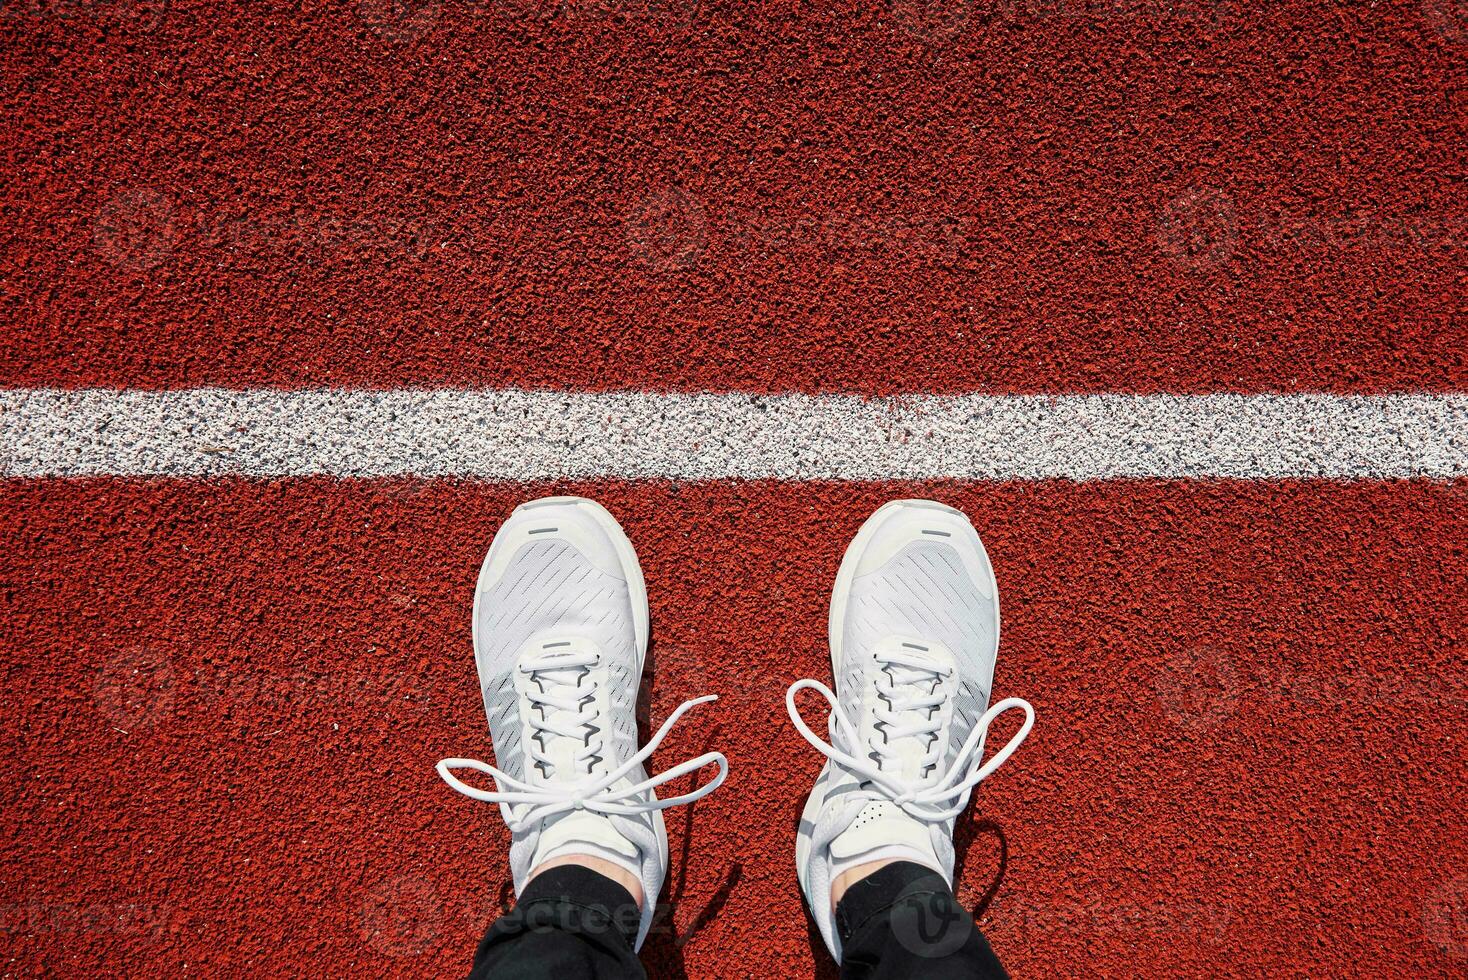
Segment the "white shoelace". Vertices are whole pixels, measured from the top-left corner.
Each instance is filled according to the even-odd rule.
[[[941,763],[944,749],[938,739],[942,705],[945,699],[940,685],[952,671],[938,667],[926,659],[893,652],[876,657],[883,673],[876,680],[876,689],[885,705],[879,704],[875,711],[877,729],[884,736],[881,743],[869,738],[867,745],[871,757],[876,757],[879,769],[886,771],[885,761],[897,762],[897,744],[906,739],[921,739],[924,749],[919,768],[924,774]]]
[[[527,747],[533,763],[541,768],[547,777],[558,763],[544,750],[545,736],[551,735],[581,743],[574,756],[576,772],[591,772],[595,762],[600,760],[601,728],[596,724],[601,713],[595,706],[594,690],[580,688],[580,682],[599,662],[599,654],[590,651],[572,654],[546,655],[523,662],[518,668],[537,687],[526,694],[531,709],[530,724],[532,737]]]
[[[519,833],[559,813],[581,809],[608,815],[633,815],[693,802],[716,790],[726,778],[729,764],[721,752],[708,752],[640,782],[620,788],[614,785],[651,755],[682,715],[694,706],[718,700],[714,694],[685,701],[671,714],[643,748],[618,767],[605,774],[578,781],[560,780],[527,781],[513,777],[479,760],[456,758],[442,759],[435,768],[440,776],[453,789],[469,798],[499,804],[503,818],[513,833]],[[564,680],[552,680],[546,692],[529,694],[532,703],[556,709],[555,713],[531,713],[532,735],[546,733],[585,740],[576,757],[578,763],[597,759],[601,741],[592,742],[598,713],[589,710],[587,695],[595,689],[583,690]],[[644,800],[641,794],[702,768],[717,763],[719,773],[710,781],[685,794],[665,800]],[[585,659],[566,657],[523,664],[521,669],[546,677],[550,672],[595,665],[595,654]],[[488,775],[495,780],[496,791],[483,790],[465,783],[452,773],[466,769]],[[555,764],[535,747],[529,749],[530,758],[549,767]],[[566,686],[578,692],[574,695],[556,690]]]
[[[811,679],[801,679],[787,689],[786,702],[791,721],[803,737],[824,756],[882,790],[855,793],[852,798],[889,799],[913,818],[934,823],[954,817],[966,809],[974,787],[998,768],[1020,747],[1032,728],[1036,717],[1031,703],[1021,698],[1008,698],[990,707],[978,720],[947,772],[931,786],[910,783],[895,777],[861,755],[859,730],[841,709],[837,696],[824,684]],[[903,709],[940,707],[945,697],[942,693],[899,696],[891,684],[884,693],[894,704],[889,711],[878,710],[878,718],[891,725],[888,736],[938,734],[937,717],[901,727],[896,716]],[[828,726],[831,742],[824,741],[806,725],[794,700],[797,693],[804,689],[818,690],[830,707]],[[1017,707],[1027,716],[1017,733],[988,762],[983,762],[983,750],[989,727],[998,716]],[[943,676],[943,672],[928,665],[901,661],[897,665]],[[935,746],[932,754],[941,758],[942,746]],[[867,749],[879,752],[879,746],[872,744]],[[885,660],[896,661],[890,654]]]

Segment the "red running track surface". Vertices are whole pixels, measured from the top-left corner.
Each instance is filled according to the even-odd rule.
[[[1240,5],[1223,0],[739,5],[647,0],[202,3],[198,0],[26,0],[0,4],[0,386],[484,385],[813,392],[1465,391],[1462,77],[1468,30],[1452,0]],[[0,596],[7,680],[0,748],[0,924],[9,975],[429,976],[460,973],[507,887],[506,835],[494,809],[453,795],[431,771],[440,756],[490,753],[468,646],[472,575],[498,523],[519,499],[554,491],[597,495],[624,521],[647,567],[655,625],[647,718],[710,690],[726,699],[690,717],[655,758],[665,765],[717,744],[734,766],[726,788],[670,821],[675,867],[648,953],[655,976],[831,975],[805,921],[791,868],[795,819],[819,760],[789,728],[781,701],[788,681],[825,674],[824,603],[843,545],[869,511],[891,496],[934,495],[971,513],[997,563],[1006,623],[996,693],[1034,700],[1040,720],[1030,743],[984,787],[962,832],[961,890],[1016,976],[1462,975],[1468,959],[1466,492],[1464,483],[594,484],[518,487],[442,482],[0,481]]]
[[[1157,483],[943,485],[577,484],[515,488],[430,482],[96,482],[0,484],[0,553],[8,659],[0,878],[13,975],[444,975],[461,973],[507,885],[507,835],[494,808],[452,794],[431,769],[440,756],[490,753],[469,644],[469,607],[477,564],[499,521],[525,496],[568,491],[597,496],[623,521],[647,571],[655,639],[646,711],[655,722],[690,695],[723,694],[677,729],[653,759],[661,768],[716,745],[732,762],[725,788],[669,821],[676,866],[648,955],[655,976],[794,976],[832,971],[806,924],[793,871],[794,823],[820,761],[785,721],[783,688],[798,676],[827,677],[824,606],[843,547],[869,510],[895,495],[929,494],[971,513],[997,566],[1005,621],[995,694],[1030,697],[1040,718],[1030,742],[983,787],[962,829],[961,897],[983,907],[982,924],[1016,976],[1462,975],[1465,817],[1468,502],[1460,485]]]
[[[15,386],[463,385],[883,392],[1464,390],[1463,71],[1468,29],[1452,0],[1242,5],[1219,0],[953,0],[715,6],[690,0],[381,0],[207,4],[196,0],[19,0],[3,5],[0,305],[7,325],[0,383]]]

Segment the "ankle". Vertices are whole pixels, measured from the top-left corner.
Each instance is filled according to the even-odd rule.
[[[847,869],[840,874],[833,880],[831,888],[831,907],[833,912],[849,888],[883,868],[902,859],[898,858],[889,858],[857,865]]]
[[[564,866],[577,866],[585,868],[611,880],[626,890],[640,909],[645,904],[641,880],[625,868],[604,859],[590,855],[574,854],[564,854],[549,859],[532,869],[526,879],[527,883],[545,871]]]

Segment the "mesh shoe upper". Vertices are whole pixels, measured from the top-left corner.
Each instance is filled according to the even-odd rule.
[[[869,674],[879,669],[871,655],[888,637],[913,638],[944,648],[957,662],[955,698],[957,717],[949,730],[948,762],[960,747],[987,706],[995,664],[999,623],[997,602],[989,582],[977,581],[965,568],[960,554],[952,544],[920,539],[903,547],[892,559],[874,571],[854,578],[845,617],[843,675],[836,684],[842,707],[853,719],[863,717],[863,704],[874,696]]]
[[[637,744],[636,704],[647,637],[647,607],[640,566],[620,527],[601,506],[578,498],[553,498],[519,507],[496,536],[482,567],[475,600],[473,629],[480,686],[495,751],[496,767],[465,758],[440,761],[437,771],[457,791],[498,805],[512,833],[510,859],[517,895],[533,869],[549,852],[605,855],[639,872],[645,897],[638,945],[644,940],[669,861],[661,808],[697,799],[719,786],[728,768],[722,754],[707,753],[648,779],[643,762],[683,713],[709,697],[684,702],[640,751]],[[654,787],[712,763],[720,768],[717,777],[683,796],[659,802]],[[461,782],[453,772],[467,768],[493,776],[498,788],[490,792]]]
[[[610,727],[602,733],[614,758],[625,759],[636,751],[635,704],[641,676],[640,656],[633,630],[631,599],[627,583],[609,572],[598,569],[572,545],[563,540],[542,537],[531,541],[516,552],[496,582],[479,592],[476,603],[476,659],[483,698],[499,767],[516,778],[526,778],[520,742],[527,720],[520,718],[515,672],[524,652],[538,641],[555,642],[572,638],[585,639],[601,656],[610,684],[600,693],[610,700]]]
[[[793,684],[787,702],[799,730],[829,758],[809,799],[799,831],[798,870],[811,910],[834,956],[841,956],[829,909],[834,842],[864,835],[870,843],[910,844],[931,855],[930,860],[951,882],[954,862],[952,835],[956,813],[969,801],[967,783],[977,770],[984,732],[993,714],[987,714],[999,632],[998,598],[986,553],[964,515],[932,502],[904,501],[887,505],[871,517],[848,550],[832,601],[831,635],[837,678],[828,745],[799,720],[793,696],[805,686],[831,693],[811,680]],[[1006,757],[1028,731],[1028,723],[1001,756]]]

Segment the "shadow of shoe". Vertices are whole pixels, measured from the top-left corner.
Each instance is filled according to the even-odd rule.
[[[742,878],[742,863],[733,861],[716,892],[690,917],[684,907],[688,865],[694,833],[694,818],[699,805],[697,801],[682,807],[681,840],[678,856],[670,856],[671,887],[660,899],[640,956],[651,977],[687,978],[683,950],[722,911],[730,895]],[[652,694],[657,678],[657,643],[654,637],[650,642],[644,664],[644,682],[639,690],[636,714],[640,744],[645,744],[653,729]],[[703,754],[712,750],[721,735],[721,725],[714,723],[697,754]],[[699,774],[695,773],[686,778],[697,778]],[[679,919],[686,924],[679,928]],[[670,796],[678,791],[668,790]]]
[[[1002,827],[997,821],[987,818],[966,821],[955,829],[956,879],[962,891],[961,870],[970,863],[969,857],[973,846],[981,841],[993,838],[997,851],[997,860],[993,871],[970,912],[976,921],[982,918],[1001,887],[1004,876],[1007,870],[1008,850],[1007,838]]]
[[[695,803],[685,806],[680,853],[675,862],[676,870],[673,886],[667,895],[659,901],[641,956],[650,976],[687,978],[683,949],[720,913],[742,878],[742,863],[735,861],[730,865],[724,880],[714,894],[690,919],[684,912],[684,895],[687,879],[686,872],[693,834]],[[708,751],[708,745],[715,737],[711,733],[702,751]],[[680,929],[677,921],[682,917],[687,924]]]

